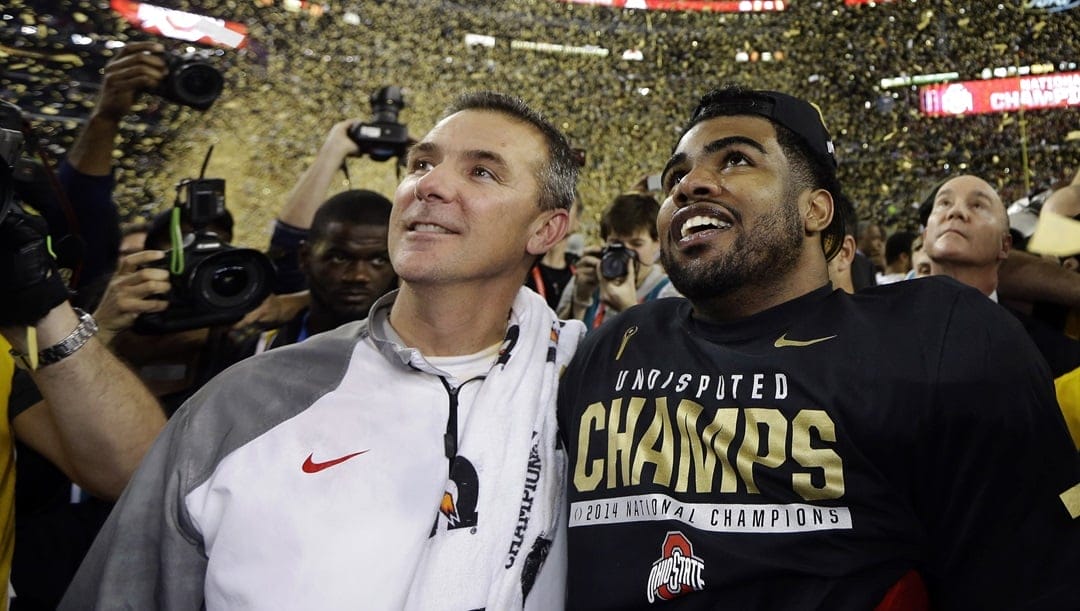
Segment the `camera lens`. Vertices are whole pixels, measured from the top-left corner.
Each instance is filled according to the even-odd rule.
[[[192,62],[181,65],[176,74],[172,76],[175,89],[178,95],[188,104],[194,107],[209,106],[221,94],[223,87],[223,77],[216,69],[205,63]]]
[[[266,268],[261,253],[248,249],[231,249],[208,256],[194,272],[191,286],[196,299],[213,309],[224,310],[243,310],[252,308],[262,301],[268,292],[270,283],[269,272]]]
[[[625,276],[628,272],[628,266],[631,256],[631,251],[623,247],[611,248],[609,247],[604,249],[600,263],[600,272],[603,277],[609,280]]]
[[[215,294],[225,298],[234,298],[242,293],[249,281],[248,272],[243,266],[235,266],[224,267],[215,270],[210,281],[210,286]]]

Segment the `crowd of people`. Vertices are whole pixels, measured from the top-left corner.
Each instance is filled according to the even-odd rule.
[[[317,12],[285,10],[280,2],[200,2],[198,12],[247,25],[250,45],[242,51],[223,50],[210,58],[227,77],[225,94],[204,113],[144,99],[135,107],[123,136],[117,197],[123,212],[132,215],[148,204],[166,208],[177,180],[195,175],[210,144],[217,145],[210,172],[227,177],[242,244],[262,244],[276,209],[264,202],[282,197],[292,187],[291,176],[318,147],[326,116],[370,117],[369,94],[386,84],[403,86],[408,104],[401,117],[416,134],[425,131],[441,111],[447,93],[460,85],[517,91],[554,118],[587,157],[582,173],[583,229],[595,236],[610,194],[660,169],[686,100],[725,80],[793,91],[819,103],[843,159],[839,170],[860,215],[883,222],[915,219],[911,209],[934,183],[959,170],[990,176],[1008,202],[1028,194],[1024,191],[1072,174],[1078,144],[1065,136],[1079,128],[1068,109],[941,118],[920,116],[917,87],[881,88],[880,79],[955,71],[964,79],[979,79],[985,68],[1047,64],[1062,72],[1078,57],[1075,10],[1053,13],[1025,7],[1025,1],[999,2],[988,9],[984,2],[881,2],[849,7],[842,2],[789,2],[785,11],[755,14],[632,10],[541,0],[523,0],[481,10],[462,3],[378,3],[358,9],[326,4]],[[3,8],[13,21],[38,27],[34,37],[10,28],[0,31],[0,44],[19,52],[0,74],[0,97],[15,99],[35,116],[42,137],[64,149],[93,104],[98,71],[112,52],[105,43],[149,38],[86,0],[58,0],[52,4],[14,0]],[[373,165],[352,168],[360,183],[384,193],[394,189],[397,174],[391,166]],[[608,49],[608,56],[545,53],[510,47],[512,40]],[[736,62],[738,52],[774,52],[774,61]],[[495,46],[466,46],[466,34],[492,35]],[[640,50],[643,61],[622,60],[626,50]],[[34,53],[69,57],[36,62]],[[76,34],[90,40],[83,47],[70,42]],[[1020,141],[1027,141],[1027,164]]]
[[[9,577],[12,609],[448,608],[531,609],[643,608],[661,600],[679,608],[907,610],[989,608],[1080,608],[1080,263],[1024,251],[1033,216],[1080,216],[1080,173],[1065,147],[1032,148],[1050,179],[1021,203],[1004,130],[971,116],[973,148],[941,139],[938,156],[904,151],[936,142],[938,128],[879,112],[868,118],[839,96],[861,90],[856,76],[822,94],[817,85],[770,88],[764,63],[709,77],[691,49],[724,54],[733,43],[695,32],[691,47],[656,46],[686,79],[641,89],[652,76],[608,73],[650,104],[616,111],[587,103],[584,116],[481,86],[459,95],[412,95],[414,116],[434,117],[389,164],[370,157],[351,132],[368,110],[343,102],[330,117],[318,95],[272,110],[276,93],[252,104],[252,136],[289,140],[277,153],[306,160],[280,199],[245,182],[270,170],[240,171],[247,204],[191,195],[132,223],[123,200],[147,185],[133,169],[163,170],[130,149],[125,127],[168,72],[160,41],[132,41],[105,57],[99,89],[69,144],[27,166],[18,148],[64,138],[8,102],[0,108],[3,196],[0,200],[0,392],[9,428],[0,451],[0,573]],[[233,70],[297,71],[294,86],[329,78],[336,54],[287,53],[298,29],[336,42],[335,23],[313,15],[305,21],[267,20]],[[442,79],[482,67],[506,92],[518,93],[520,79],[566,75],[560,58],[537,57],[526,74],[507,79],[512,48],[437,56]],[[589,34],[609,45],[633,31],[686,42],[702,14],[625,12],[619,29]],[[718,22],[760,25],[764,40],[806,37],[801,53],[820,51],[808,5],[783,16],[724,16]],[[199,277],[197,244],[225,253],[260,213],[272,227],[243,261]],[[969,29],[976,14],[906,8],[891,22],[915,39],[946,37],[943,23]],[[206,141],[190,132],[197,117],[211,133],[234,103],[203,114],[168,110],[162,150],[195,150]],[[394,8],[380,5],[364,16],[387,63],[403,41],[377,26]],[[237,307],[234,297],[266,259],[268,297]],[[481,22],[477,13],[446,3],[444,39]],[[530,3],[535,23],[553,22],[598,9]],[[1051,15],[1018,14],[1036,26],[1017,45],[1060,32]],[[864,135],[892,122],[893,155],[885,161]],[[182,307],[186,283],[214,296],[192,313]],[[891,62],[921,57],[921,50],[880,41]],[[819,16],[834,25],[870,9],[850,8]],[[321,141],[293,136],[318,119]],[[45,183],[17,176],[26,167],[49,178]],[[574,150],[586,138],[614,148]],[[994,61],[984,47],[964,60]],[[395,172],[391,188],[369,176]],[[720,85],[736,74],[754,86]],[[1045,41],[1048,54],[1072,43]]]

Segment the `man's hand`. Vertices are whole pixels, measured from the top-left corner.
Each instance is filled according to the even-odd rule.
[[[47,245],[47,225],[41,217],[30,215],[16,207],[0,222],[0,327],[32,326],[54,308],[68,299],[69,292],[57,269]]]
[[[130,110],[138,94],[159,85],[168,72],[163,55],[165,48],[158,42],[134,42],[126,45],[104,68],[104,77],[100,96],[93,112],[97,115],[118,123]]]
[[[119,333],[131,327],[139,315],[148,312],[160,312],[168,308],[168,301],[154,296],[167,294],[171,286],[168,269],[143,267],[152,262],[160,260],[166,255],[163,251],[149,250],[134,253],[123,258],[117,271],[112,278],[94,315],[100,329],[99,333],[101,341],[107,344]]]
[[[230,330],[230,337],[242,337],[247,334],[280,326],[292,319],[301,311],[310,304],[310,292],[305,290],[299,292],[287,294],[272,294],[257,307],[232,326]]]
[[[597,248],[589,248],[584,251],[582,255],[575,264],[575,274],[574,279],[575,289],[573,300],[577,303],[587,303],[591,301],[599,283],[599,267],[601,250]]]
[[[343,159],[348,156],[357,156],[361,154],[358,146],[354,140],[348,134],[349,129],[355,124],[362,121],[358,119],[351,119],[338,122],[329,131],[321,148],[320,156],[325,155],[329,158],[336,158]]]
[[[636,276],[638,265],[637,261],[631,258],[628,262],[627,269],[627,274],[619,278],[609,279],[600,276],[599,280],[601,301],[609,307],[618,312],[624,311],[637,303],[636,290]]]

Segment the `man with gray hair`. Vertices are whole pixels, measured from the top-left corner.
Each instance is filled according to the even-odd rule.
[[[401,287],[375,302],[367,319],[243,361],[209,383],[175,415],[126,490],[65,597],[61,608],[216,609],[550,609],[562,606],[564,570],[559,529],[565,456],[556,444],[555,395],[558,374],[585,330],[580,324],[559,322],[541,297],[521,284],[535,260],[564,236],[578,169],[565,138],[545,119],[516,98],[483,91],[461,97],[408,153],[406,174],[395,194],[389,229],[389,253]]]

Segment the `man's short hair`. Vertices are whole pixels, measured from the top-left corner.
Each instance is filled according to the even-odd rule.
[[[716,117],[747,115],[760,116],[770,121],[777,133],[777,140],[792,167],[792,171],[798,181],[813,189],[824,189],[830,193],[835,201],[843,197],[842,190],[836,175],[837,162],[833,143],[818,108],[806,101],[780,92],[748,89],[738,86],[730,86],[712,90],[702,97],[684,130],[682,136],[697,124]],[[822,246],[827,259],[831,259],[841,248],[846,230],[843,215],[834,211],[831,222],[822,233]]]
[[[661,206],[653,196],[640,193],[630,193],[617,196],[603,214],[600,221],[600,236],[605,240],[612,234],[632,235],[642,229],[648,229],[649,233],[654,240],[658,239],[657,217]]]
[[[462,94],[444,111],[443,118],[462,111],[469,110],[496,112],[530,125],[537,129],[543,136],[548,148],[548,158],[536,175],[539,185],[539,205],[542,210],[570,209],[573,203],[578,174],[579,164],[566,138],[550,121],[519,98],[492,91],[481,91]]]
[[[353,189],[336,194],[325,201],[318,209],[314,215],[310,229],[309,240],[314,240],[324,236],[327,226],[334,221],[354,225],[366,225],[388,227],[392,204],[387,198],[376,192],[360,189]]]
[[[917,236],[916,232],[898,231],[888,237],[885,244],[885,263],[890,265],[898,261],[901,254],[907,254],[911,256],[913,248],[913,244]]]

